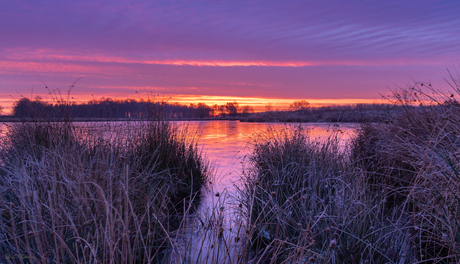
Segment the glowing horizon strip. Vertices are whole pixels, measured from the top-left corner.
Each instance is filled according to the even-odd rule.
[[[224,103],[231,102],[235,101],[242,105],[247,104],[255,106],[264,106],[272,102],[274,107],[283,105],[288,106],[295,101],[304,100],[308,102],[313,106],[338,105],[342,105],[362,103],[366,104],[375,103],[380,103],[381,100],[377,99],[364,99],[360,98],[342,99],[319,99],[297,98],[266,98],[260,97],[226,96],[202,95],[185,95],[177,94],[173,95],[169,102],[188,102],[186,103],[202,102],[206,103],[211,101],[220,103]]]
[[[240,106],[247,105],[253,106],[257,112],[265,111],[265,107],[271,102],[273,109],[288,109],[290,104],[299,100],[305,100],[309,102],[312,107],[316,107],[332,105],[347,105],[361,103],[365,104],[378,103],[383,103],[383,100],[373,99],[325,99],[289,98],[273,98],[251,97],[227,96],[203,95],[189,95],[177,94],[175,95],[170,94],[166,95],[160,95],[157,99],[166,101],[170,103],[190,104],[191,103],[204,103],[210,106],[216,104],[220,105],[236,101]],[[142,98],[147,99],[140,94],[138,98],[134,98],[134,95],[129,96],[128,94],[97,94],[93,96],[87,93],[83,94],[76,92],[74,92],[70,100],[71,102],[84,103],[94,99],[98,100],[102,98],[117,100],[134,99],[138,101]],[[10,114],[12,110],[15,100],[9,99],[0,99],[4,108],[4,114]],[[45,102],[54,103],[56,102],[47,99],[50,94],[33,94],[36,96],[41,96]]]

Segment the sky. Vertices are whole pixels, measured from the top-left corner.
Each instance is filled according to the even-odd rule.
[[[460,3],[456,1],[270,1],[237,1],[163,1],[95,0],[63,1],[45,0],[23,1],[0,0],[0,104],[7,112],[15,101],[23,97],[40,96],[46,100],[52,100],[48,93],[59,90],[66,95],[71,86],[70,99],[79,102],[103,97],[136,99],[159,96],[173,102],[187,102],[201,101],[210,104],[236,100],[241,103],[261,107],[269,103],[282,107],[295,100],[305,99],[313,104],[319,104],[380,102],[381,97],[397,87],[404,87],[416,81],[431,82],[437,89],[446,87],[447,68],[454,72],[459,67],[460,53]]]

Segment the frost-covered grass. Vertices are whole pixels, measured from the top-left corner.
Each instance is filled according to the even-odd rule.
[[[394,103],[400,110],[386,123],[361,125],[348,148],[339,147],[337,138],[333,136],[324,142],[313,142],[301,130],[276,133],[269,131],[255,143],[254,150],[246,166],[244,175],[245,185],[240,188],[241,202],[245,204],[243,212],[248,218],[249,247],[254,250],[257,260],[280,263],[374,263],[459,263],[460,256],[460,105],[455,99],[460,93],[458,82],[453,80],[453,93],[445,93],[432,89],[431,85],[418,82],[414,87],[394,92]]]
[[[0,173],[0,255],[14,261],[53,263],[118,263],[157,262],[166,258],[173,241],[172,234],[183,222],[183,217],[193,210],[194,205],[191,201],[198,201],[201,188],[209,176],[208,167],[197,148],[196,139],[190,132],[181,130],[166,121],[148,121],[134,125],[125,124],[121,131],[111,131],[109,138],[102,136],[108,132],[68,122],[33,122],[13,125],[4,139],[2,147]]]

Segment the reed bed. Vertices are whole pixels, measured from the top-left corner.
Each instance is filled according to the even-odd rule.
[[[389,123],[381,126],[369,125],[362,126],[359,136],[355,142],[353,154],[358,165],[365,172],[367,181],[373,186],[374,193],[378,188],[386,193],[393,206],[400,205],[411,223],[411,254],[413,260],[428,263],[458,263],[460,259],[460,227],[459,223],[460,201],[460,179],[459,175],[460,153],[460,105],[456,99],[460,95],[459,80],[452,77],[450,82],[452,91],[447,93],[435,89],[428,83],[418,83],[408,89],[399,90],[394,92],[394,103],[403,106],[402,111],[391,119]]]
[[[362,123],[348,146],[341,146],[335,134],[323,142],[314,141],[300,128],[294,131],[288,130],[278,133],[269,130],[255,141],[254,150],[247,163],[243,174],[244,186],[239,187],[240,200],[244,205],[242,212],[247,218],[248,247],[253,250],[256,262],[263,263],[460,263],[460,105],[455,99],[460,93],[458,80],[452,79],[453,93],[446,93],[434,89],[428,83],[418,83],[411,87],[394,92],[392,103],[400,109],[391,115],[388,122],[375,124]]]
[[[256,253],[255,259],[263,263],[309,263],[360,263],[360,260],[369,260],[373,262],[392,262],[394,258],[405,245],[405,232],[394,232],[395,225],[404,230],[404,224],[396,213],[384,215],[384,198],[371,195],[367,183],[359,176],[360,171],[354,168],[349,161],[348,149],[340,143],[338,135],[334,134],[322,142],[309,140],[307,133],[300,127],[292,133],[288,130],[274,135],[271,130],[262,141],[258,140],[245,173],[245,186],[240,189],[241,197],[248,220],[249,245]]]
[[[207,164],[199,152],[194,134],[162,121],[149,121],[125,126],[120,131],[105,127],[96,128],[65,122],[35,122],[12,125],[2,144],[0,175],[0,251],[4,261],[24,263],[150,263],[168,262],[174,230],[178,230],[186,214],[190,214],[199,199],[201,188],[210,175]]]

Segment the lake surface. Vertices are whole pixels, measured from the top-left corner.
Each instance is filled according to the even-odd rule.
[[[211,163],[214,173],[214,177],[212,180],[212,191],[221,193],[227,191],[232,193],[234,189],[234,185],[239,180],[242,167],[242,162],[245,158],[252,150],[252,144],[259,134],[266,133],[268,128],[276,132],[285,129],[294,130],[300,125],[305,131],[309,133],[310,138],[320,140],[328,137],[335,130],[340,129],[340,136],[344,144],[354,133],[356,124],[316,123],[291,123],[287,124],[271,123],[252,123],[224,120],[215,120],[211,121],[185,121],[172,122],[180,126],[188,126],[190,132],[197,131],[200,136],[199,142],[199,146],[203,153]],[[78,123],[83,126],[94,127],[98,127],[101,133],[106,133],[110,138],[112,128],[123,126],[123,122],[102,122],[88,123]],[[0,124],[0,137],[4,135],[8,129],[6,124]]]
[[[234,182],[238,181],[242,166],[242,161],[252,150],[252,144],[259,134],[265,133],[269,127],[275,131],[280,131],[287,128],[293,130],[297,128],[300,124],[258,123],[250,123],[234,121],[194,121],[189,123],[191,129],[197,129],[201,136],[199,141],[199,145],[203,152],[213,165],[215,169],[215,178],[213,183],[215,192],[219,192],[232,189]],[[345,124],[319,123],[302,123],[302,128],[309,133],[311,139],[321,140],[327,138],[335,130],[340,129],[340,133],[341,141],[345,144],[348,139],[354,134],[356,124]]]
[[[354,135],[356,124],[314,123],[291,124],[267,123],[249,123],[234,121],[209,121],[173,122],[181,127],[187,126],[191,136],[195,135],[194,130],[200,135],[199,146],[202,152],[210,162],[213,169],[214,175],[207,187],[204,191],[200,207],[195,215],[197,219],[203,219],[204,223],[217,223],[224,228],[223,237],[231,238],[238,237],[246,220],[240,218],[234,211],[236,204],[236,190],[240,180],[243,160],[252,152],[254,140],[261,134],[267,133],[268,129],[276,133],[286,129],[292,131],[300,125],[312,140],[324,140],[335,131],[339,131],[338,135],[342,144],[346,144],[350,137]],[[206,232],[197,233],[188,231],[184,228],[185,241],[202,241],[193,245],[189,245],[192,259],[197,259],[196,252],[204,255],[217,254],[229,249],[220,244],[213,243],[222,239],[217,238],[210,233]],[[117,132],[124,131],[120,127],[128,127],[135,129],[135,122],[130,123],[134,126],[128,126],[123,122],[100,122],[98,123],[78,123],[89,133],[96,131],[108,140]],[[239,255],[237,247],[244,247],[235,241],[230,251],[230,255]],[[5,124],[0,124],[0,137],[4,135],[8,128]],[[183,256],[180,252],[177,256]],[[219,245],[213,248],[214,244]]]
[[[243,159],[247,159],[252,150],[254,140],[257,139],[258,135],[266,133],[269,128],[276,132],[285,129],[292,130],[296,129],[299,125],[310,135],[310,139],[315,140],[324,140],[335,131],[340,130],[339,134],[342,144],[347,144],[347,142],[355,132],[356,124],[316,123],[291,123],[287,124],[271,123],[252,123],[233,121],[194,121],[188,122],[190,130],[196,129],[200,134],[199,146],[214,168],[214,178],[203,198],[201,211],[213,211],[209,208],[215,207],[217,202],[222,206],[229,210],[234,202],[235,190],[235,185],[239,185]],[[219,199],[215,198],[217,193],[219,193]]]
[[[239,214],[235,213],[238,207],[236,186],[240,186],[242,162],[252,152],[254,139],[258,139],[258,135],[266,133],[269,128],[276,133],[287,129],[292,131],[297,128],[300,124],[249,123],[234,121],[199,121],[188,123],[191,129],[196,129],[201,135],[198,145],[214,167],[214,178],[205,191],[198,211],[197,217],[208,223],[215,223],[223,227],[223,239],[231,242],[233,238],[241,236],[246,222]],[[197,259],[197,252],[202,252],[203,255],[212,255],[221,252],[227,252],[234,258],[238,256],[244,246],[236,242],[232,242],[230,251],[224,244],[215,242],[223,240],[217,238],[210,233],[198,233],[192,232],[192,239],[188,238],[184,241],[203,241],[191,246],[191,259]],[[337,130],[342,144],[347,144],[347,142],[355,133],[356,124],[314,123],[304,123],[300,125],[312,140],[324,140]],[[217,245],[214,249],[212,245]]]

